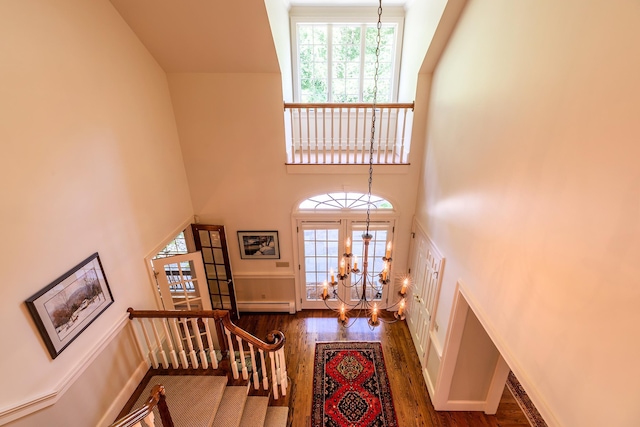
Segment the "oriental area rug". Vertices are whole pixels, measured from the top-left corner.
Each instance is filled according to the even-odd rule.
[[[313,427],[397,427],[398,425],[382,351],[381,343],[376,342],[331,342],[316,344],[314,363],[313,396],[311,423]]]

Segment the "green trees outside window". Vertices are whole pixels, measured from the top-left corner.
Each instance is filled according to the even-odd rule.
[[[358,24],[298,23],[297,27],[298,73],[299,97],[301,102],[372,102],[373,96],[377,27],[373,24]],[[383,24],[381,31],[377,102],[392,102],[394,65],[397,28],[395,24]]]

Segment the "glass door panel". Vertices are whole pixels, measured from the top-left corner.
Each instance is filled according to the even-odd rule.
[[[360,273],[352,273],[350,278],[351,284],[350,291],[348,297],[350,303],[355,303],[363,298],[363,288],[367,301],[380,301],[386,296],[384,290],[385,286],[379,281],[380,275],[385,268],[385,263],[382,259],[385,255],[386,246],[391,236],[391,226],[389,222],[379,223],[370,223],[369,229],[369,233],[372,237],[368,247],[368,256],[366,260],[368,273],[366,279],[362,273],[365,264],[364,253],[365,245],[363,239],[363,235],[366,231],[366,223],[362,222],[353,222],[350,224],[352,245],[352,253],[357,257]]]
[[[201,251],[205,269],[210,298],[213,309],[218,309],[229,310],[232,319],[237,319],[238,315],[236,302],[226,240],[224,226],[212,225],[193,224],[192,227],[196,249]]]
[[[200,253],[196,252],[151,260],[156,273],[163,304],[166,310],[211,310],[206,285],[205,274]]]
[[[341,226],[339,222],[327,223],[303,223],[300,232],[300,244],[303,250],[301,256],[302,263],[300,267],[303,284],[302,301],[303,308],[322,308],[326,307],[322,297],[325,282],[330,282],[332,274],[337,276],[339,255],[341,248]],[[330,296],[329,300],[335,303],[336,298],[330,285],[327,285],[327,291]]]

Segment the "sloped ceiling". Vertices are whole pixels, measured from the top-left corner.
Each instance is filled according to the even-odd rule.
[[[166,72],[239,73],[280,73],[279,67],[264,0],[109,0]]]

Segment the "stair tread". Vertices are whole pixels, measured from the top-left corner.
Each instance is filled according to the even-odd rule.
[[[242,408],[244,408],[247,398],[247,386],[226,386],[221,401],[212,424],[209,424],[213,427],[239,427],[243,412]]]
[[[133,408],[140,408],[148,398],[151,388],[158,383],[165,387],[166,399],[175,427],[195,425],[207,426],[211,424],[215,412],[219,407],[227,382],[227,378],[218,376],[155,376],[151,377],[147,386]],[[162,427],[161,419],[156,407],[154,411],[155,415],[154,426]]]
[[[266,415],[264,423],[264,427],[286,427],[288,419],[289,408],[285,406],[281,407],[269,406],[267,409]]]
[[[248,396],[245,405],[240,424],[240,427],[250,427],[263,426],[267,411],[269,401],[269,397],[263,396]]]

